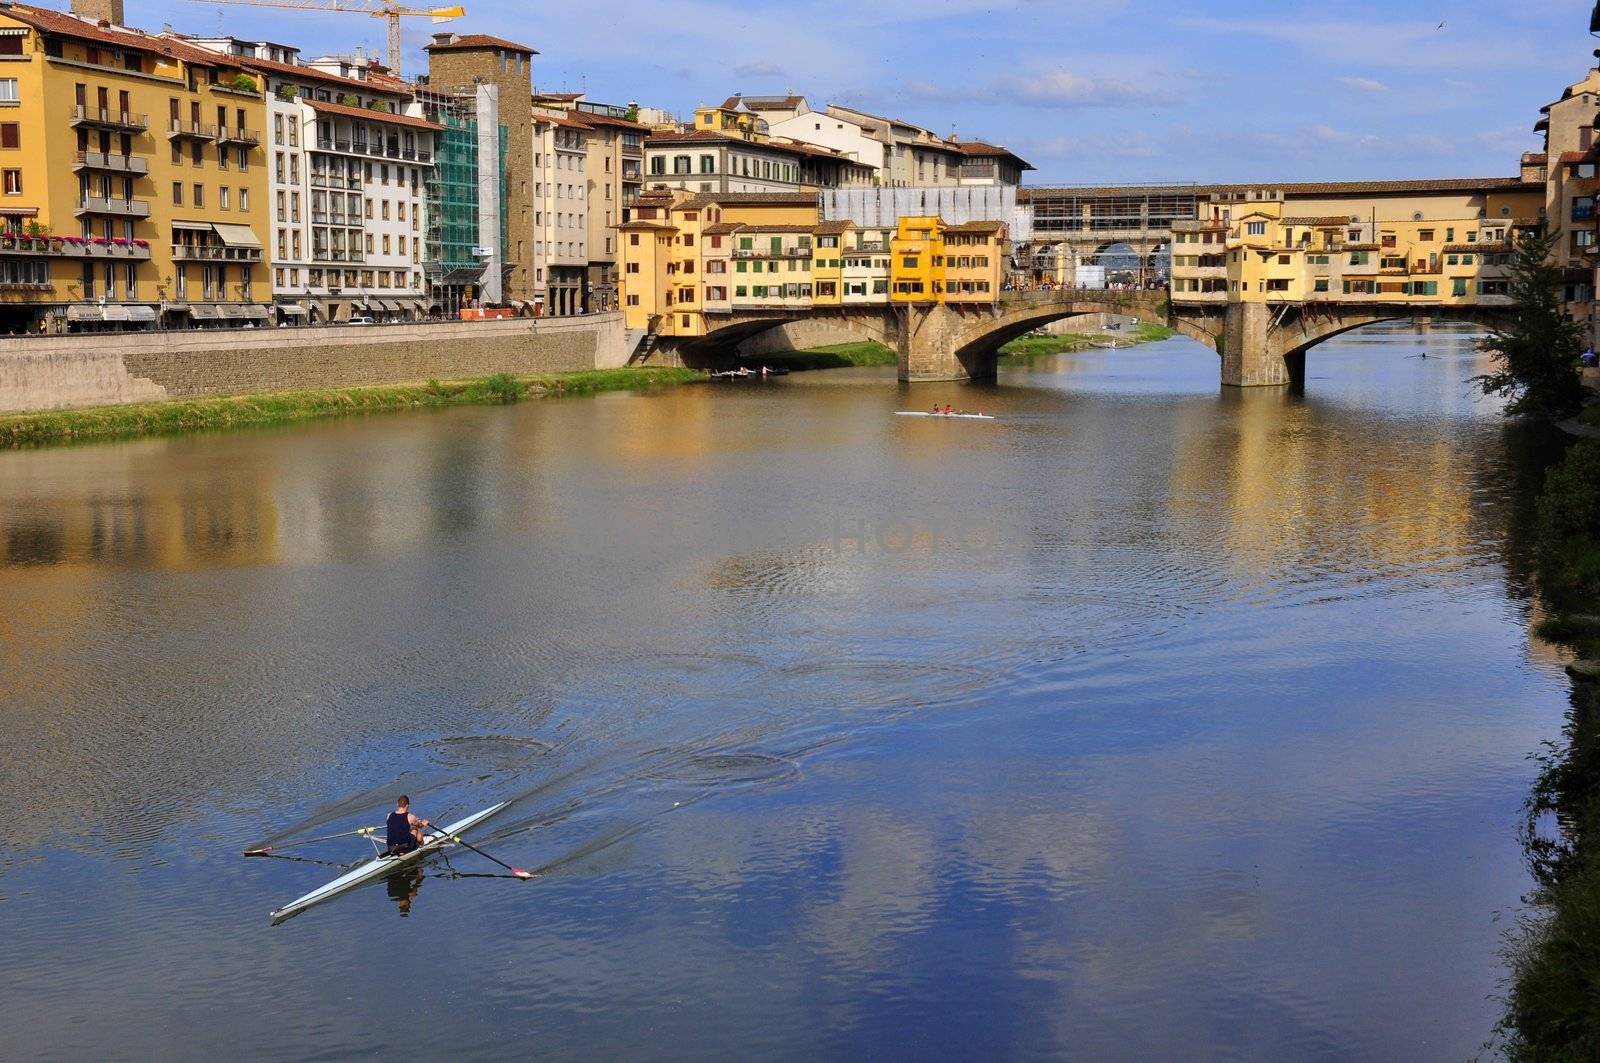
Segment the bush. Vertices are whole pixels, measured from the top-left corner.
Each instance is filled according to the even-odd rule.
[[[291,84],[281,84],[275,89],[275,94],[279,100],[286,101],[292,101],[296,99],[298,95],[298,87]]]
[[[258,84],[255,79],[243,73],[239,73],[234,76],[231,83],[232,88],[237,91],[255,93],[258,89]]]
[[[486,378],[482,383],[484,390],[490,395],[505,403],[510,403],[518,401],[522,394],[522,387],[513,376],[507,373],[499,373]]]
[[[1543,582],[1557,604],[1593,603],[1600,599],[1600,441],[1584,441],[1571,448],[1565,459],[1548,473],[1538,506],[1538,546]]]

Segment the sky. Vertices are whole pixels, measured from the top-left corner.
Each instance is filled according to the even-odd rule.
[[[532,5],[514,0],[463,0],[468,15],[438,27],[425,18],[406,18],[406,73],[425,70],[424,45],[436,29],[496,34],[535,48],[534,85],[543,90],[587,91],[594,101],[649,104],[688,117],[695,106],[734,94],[802,93],[814,109],[831,100],[903,118],[938,132],[1003,143],[1036,165],[1029,184],[1345,179],[1513,175],[1520,152],[1542,146],[1531,130],[1539,108],[1584,74],[1600,41],[1586,34],[1593,0],[1449,0],[1297,2],[1173,0],[813,0],[600,0]],[[226,6],[195,0],[128,0],[127,21],[153,31],[167,21],[180,30],[279,40],[312,55],[384,47],[384,21],[355,15]]]

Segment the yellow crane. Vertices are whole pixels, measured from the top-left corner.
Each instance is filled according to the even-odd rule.
[[[331,11],[364,14],[388,20],[387,64],[392,74],[399,75],[402,49],[400,22],[401,16],[428,16],[436,23],[464,16],[466,12],[462,6],[430,8],[410,8],[388,0],[195,0],[202,3],[283,8],[313,11]]]

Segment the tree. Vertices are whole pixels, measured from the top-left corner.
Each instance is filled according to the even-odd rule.
[[[1584,345],[1582,328],[1567,315],[1562,299],[1560,271],[1549,262],[1556,237],[1541,227],[1520,233],[1509,270],[1510,293],[1516,314],[1507,325],[1494,327],[1480,346],[1493,356],[1496,371],[1473,378],[1484,394],[1507,396],[1506,415],[1557,421],[1576,412],[1583,405],[1583,391],[1577,360]]]

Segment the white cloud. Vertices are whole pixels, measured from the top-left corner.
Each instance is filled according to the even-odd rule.
[[[1374,93],[1385,93],[1389,91],[1389,86],[1381,82],[1368,78],[1356,76],[1344,76],[1339,78],[1339,82],[1348,88],[1359,91]]]
[[[1082,75],[1066,70],[1055,70],[1028,76],[1007,75],[983,84],[962,88],[953,88],[924,81],[913,81],[904,86],[904,93],[917,99],[940,102],[975,102],[996,105],[1017,105],[1057,109],[1118,109],[1174,106],[1177,100],[1164,90],[1149,88],[1119,79]]]

